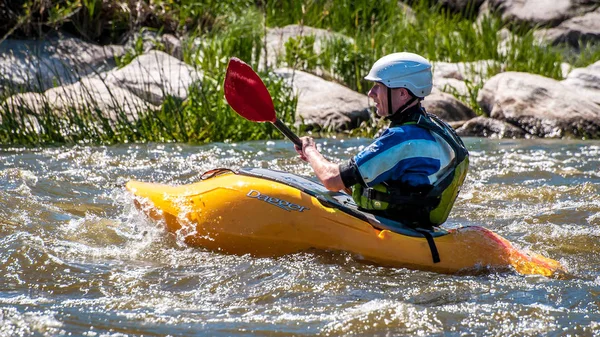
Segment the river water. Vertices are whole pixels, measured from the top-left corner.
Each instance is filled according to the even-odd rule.
[[[524,250],[537,252],[560,261],[567,269],[570,276],[560,279],[495,272],[458,276],[365,264],[347,253],[312,251],[276,258],[227,255],[184,246],[181,239],[165,232],[161,226],[138,213],[123,185],[130,179],[178,184],[199,181],[202,172],[217,167],[264,167],[310,175],[310,168],[298,160],[288,141],[270,141],[203,145],[155,144],[90,147],[0,148],[0,336],[116,336],[199,335],[222,336],[354,335],[377,336],[417,335],[448,336],[600,336],[600,141],[466,139],[466,143],[471,152],[471,171],[447,225],[474,224],[489,227]],[[328,158],[341,161],[368,144],[367,139],[335,140],[319,141]]]

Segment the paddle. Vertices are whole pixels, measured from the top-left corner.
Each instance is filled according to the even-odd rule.
[[[230,59],[228,66],[224,83],[224,90],[226,99],[230,106],[241,116],[251,121],[258,122],[270,122],[298,147],[302,148],[302,143],[298,137],[284,124],[277,118],[271,96],[266,87],[260,78],[249,65],[235,57]]]

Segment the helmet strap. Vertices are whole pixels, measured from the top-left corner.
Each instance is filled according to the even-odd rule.
[[[417,100],[419,100],[419,98],[413,94],[408,90],[406,90],[409,94],[412,97],[405,104],[400,107],[393,113],[387,116],[389,118],[393,116],[394,115],[401,114],[412,104]],[[388,107],[388,111],[392,111],[392,89],[388,87],[387,86]]]

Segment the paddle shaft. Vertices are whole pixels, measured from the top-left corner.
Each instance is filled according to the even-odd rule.
[[[283,123],[282,123],[277,117],[274,122],[272,122],[273,125],[298,147],[302,148],[302,143],[298,136],[292,131]]]

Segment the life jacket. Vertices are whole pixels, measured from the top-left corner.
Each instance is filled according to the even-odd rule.
[[[436,134],[449,144],[454,153],[454,157],[437,179],[432,186],[424,190],[411,189],[400,185],[395,181],[381,183],[373,187],[365,187],[359,184],[353,186],[353,198],[360,208],[392,219],[401,221],[410,226],[422,228],[429,228],[440,225],[446,221],[464,181],[468,170],[469,160],[468,152],[461,139],[449,125],[434,115],[419,109],[397,122],[392,122],[391,127],[414,124]]]

